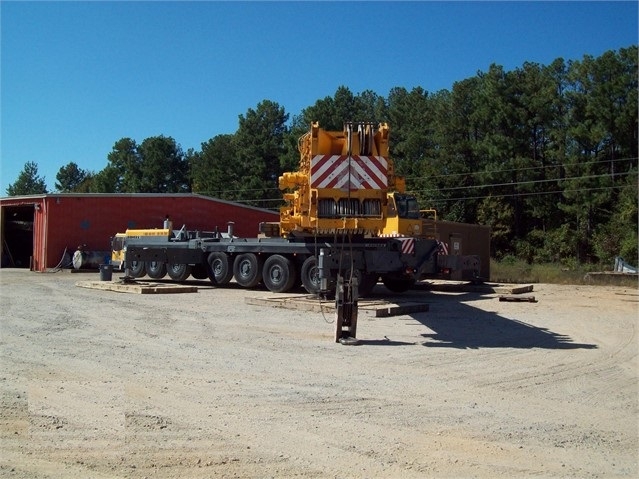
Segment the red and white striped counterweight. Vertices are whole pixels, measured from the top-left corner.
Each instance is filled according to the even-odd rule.
[[[382,156],[360,156],[356,155],[350,156],[350,162],[348,155],[317,155],[312,158],[310,184],[311,188],[351,190],[371,189],[384,190],[388,189],[388,161]]]

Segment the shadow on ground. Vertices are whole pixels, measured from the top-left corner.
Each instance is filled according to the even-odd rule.
[[[384,346],[396,346],[420,344],[426,347],[443,347],[465,349],[489,348],[596,349],[598,345],[592,344],[575,343],[569,336],[538,327],[518,320],[504,317],[494,312],[486,311],[465,303],[483,301],[498,301],[494,295],[483,295],[479,293],[465,293],[450,295],[434,293],[427,293],[426,300],[430,305],[430,311],[423,313],[410,314],[409,317],[425,326],[431,331],[419,335],[422,340],[412,342],[395,341],[387,337],[377,340],[362,340],[361,345]],[[522,307],[535,307],[530,303],[522,303]]]

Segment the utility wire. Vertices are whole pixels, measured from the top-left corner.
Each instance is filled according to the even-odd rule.
[[[427,175],[428,179],[443,178],[451,178],[461,176],[465,177],[483,175],[496,175],[516,171],[530,171],[534,170],[562,168],[567,169],[583,167],[588,166],[592,166],[592,162],[580,162],[582,163],[568,164],[567,163],[517,168],[513,168],[497,170],[487,170],[456,173],[445,173],[434,175]],[[638,157],[629,157],[627,158],[604,160],[600,160],[595,163],[602,164],[607,164],[621,162],[636,161]],[[410,180],[423,178],[423,176],[406,176],[405,179]]]
[[[625,185],[623,186],[597,187],[598,188],[585,188],[567,189],[550,191],[530,192],[520,193],[494,194],[475,196],[448,198],[439,198],[433,201],[436,202],[451,202],[456,201],[477,200],[491,197],[492,198],[522,197],[527,196],[540,196],[554,194],[559,194],[569,192],[585,192],[618,189],[624,189],[632,187],[634,185]]]
[[[589,191],[603,189],[625,189],[633,185],[615,185],[596,188],[578,188],[536,192],[525,192],[502,194],[499,195],[491,194],[471,196],[455,198],[439,198],[433,201],[457,201],[475,199],[482,199],[490,196],[497,197],[535,195],[552,194],[573,191]],[[609,176],[611,175],[589,175],[591,176],[573,177],[561,179],[543,180],[535,180],[524,182],[466,186],[445,188],[436,188],[436,192],[475,190],[482,188],[505,186],[518,186],[528,184],[551,183],[557,183],[561,181],[581,180]],[[238,203],[256,203],[260,204],[277,203],[283,202],[281,198],[245,200],[240,199],[232,200]],[[425,194],[429,194],[429,190],[408,190],[414,194],[418,193]],[[629,173],[625,173],[614,176],[621,176],[631,174]]]
[[[589,175],[559,178],[539,180],[522,181],[501,183],[485,184],[481,184],[465,186],[437,188],[437,191],[445,191],[462,190],[482,188],[505,186],[517,186],[529,184],[551,183],[575,180],[581,180],[614,176],[609,174],[602,174],[598,175]],[[631,172],[620,173],[615,174],[614,177],[628,176]]]
[[[438,192],[455,191],[506,186],[516,186],[530,184],[552,183],[590,179],[601,178],[609,176],[613,177],[623,177],[635,173],[627,171],[612,174],[608,173],[596,175],[586,175],[561,178],[515,182],[483,184],[440,188],[436,188]],[[495,175],[512,172],[519,172],[561,167],[577,167],[586,166],[585,162],[573,165],[548,165],[535,167],[515,168],[501,170],[435,175],[424,177],[418,176],[406,177],[406,179],[422,179],[451,178],[462,176],[466,177],[482,175]],[[242,199],[232,199],[226,200],[241,203],[258,203],[256,204],[282,203],[282,197],[276,197],[274,198],[267,198],[246,200]],[[276,187],[269,188],[224,190],[224,193],[244,193],[258,191],[281,191]],[[610,160],[606,160],[605,163],[613,163],[638,159],[635,157]],[[220,189],[213,191],[199,191],[198,194],[207,195],[219,193]],[[410,190],[414,193],[428,193],[428,190]],[[487,196],[471,196],[464,199],[473,199],[484,198]],[[604,189],[621,188],[625,186],[611,186]],[[533,194],[545,194],[545,192],[539,192]]]
[[[585,166],[585,164],[576,164],[574,165],[549,165],[534,167],[517,168],[489,171],[478,171],[474,172],[445,174],[418,176],[406,176],[405,180],[448,178],[453,178],[461,176],[466,177],[484,175],[497,175],[516,171],[519,172],[562,167],[569,168]],[[257,192],[258,191],[280,191],[278,187],[268,187],[266,188],[244,189],[227,189],[223,190],[224,193]],[[621,176],[630,174],[632,172],[621,172],[617,173],[607,173],[596,176],[585,175],[583,176],[574,176],[566,179],[579,179],[612,176]],[[210,194],[217,194],[223,191],[217,189],[210,191],[198,191],[197,194],[205,195]],[[613,163],[631,160],[637,160],[636,156],[635,158],[629,158],[610,160],[605,161],[605,163]],[[439,190],[456,189],[462,189],[467,187],[452,187],[448,188],[439,188]],[[501,185],[499,184],[481,185],[469,187],[469,188]],[[257,200],[260,201],[276,201],[282,198]],[[532,180],[535,181],[552,181],[563,180],[560,178],[550,180]],[[230,201],[239,201],[237,200],[227,200]]]
[[[532,196],[538,196],[571,192],[582,192],[606,190],[625,189],[633,187],[635,185],[619,185],[615,186],[598,187],[584,188],[572,188],[548,191],[526,192],[520,192],[497,194],[490,194],[461,197],[447,198],[438,198],[433,200],[433,202],[445,202],[471,200],[484,199],[490,197],[497,198],[501,197]],[[265,199],[263,200],[235,200],[239,203],[244,203],[249,201],[260,202],[265,202],[282,201],[279,199]],[[420,191],[411,190],[410,193],[419,193]],[[468,187],[465,189],[471,189],[477,187]]]

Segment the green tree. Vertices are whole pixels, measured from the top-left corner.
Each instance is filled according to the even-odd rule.
[[[359,104],[359,113],[361,121],[367,121],[376,124],[384,122],[388,122],[388,107],[385,98],[370,90],[365,90],[358,95],[357,97]]]
[[[437,93],[432,97],[434,118],[433,128],[434,154],[429,166],[433,179],[428,206],[436,207],[442,218],[454,221],[470,221],[473,216],[467,212],[470,201],[464,198],[477,196],[485,192],[472,190],[477,181],[476,173],[482,170],[478,145],[485,133],[483,122],[477,118],[476,108],[481,86],[481,78],[477,76],[455,83],[451,92],[445,90]]]
[[[506,238],[508,243],[512,243],[514,239],[525,232],[525,224],[523,220],[523,207],[518,184],[522,181],[521,174],[525,165],[525,153],[522,153],[522,128],[516,107],[518,101],[515,78],[498,65],[491,65],[487,73],[481,74],[481,88],[475,113],[477,121],[483,125],[481,138],[477,146],[477,152],[481,162],[479,181],[490,186],[482,188],[483,194],[493,194],[493,208],[505,210],[499,216],[504,216],[506,211],[512,211],[510,237]]]
[[[104,169],[92,176],[89,187],[89,192],[94,193],[116,193],[120,192],[121,180],[121,172],[113,165],[109,164]]]
[[[9,184],[6,190],[8,196],[28,195],[47,194],[45,178],[38,175],[38,165],[34,162],[27,162],[16,180],[13,184]]]
[[[552,145],[553,120],[556,106],[560,100],[557,94],[563,86],[557,85],[553,70],[534,63],[525,63],[523,67],[511,73],[511,93],[518,136],[516,148],[517,190],[520,212],[518,237],[522,237],[534,229],[545,229],[552,225],[556,196],[544,193],[556,190],[559,168],[558,155]]]
[[[625,185],[624,179],[636,165],[637,137],[637,69],[636,48],[633,48],[635,56],[608,52],[597,58],[587,55],[580,61],[572,62],[569,67],[569,87],[567,98],[570,112],[568,153],[564,167],[566,178],[563,184],[563,200],[560,205],[566,221],[578,232],[576,254],[576,261],[590,261],[594,259],[593,241],[596,231],[602,231],[601,225],[610,222],[619,200],[620,188]]]
[[[141,192],[141,163],[140,158],[137,152],[137,144],[132,138],[122,138],[115,143],[112,150],[107,156],[108,164],[103,174],[98,180],[99,185],[114,192],[129,193]]]
[[[300,156],[299,147],[299,140],[301,136],[309,130],[309,125],[303,128],[297,127],[291,127],[285,134],[283,138],[283,152],[280,159],[281,172],[289,172],[296,171],[299,167]]]
[[[434,143],[433,123],[435,114],[433,101],[429,98],[429,94],[419,86],[409,92],[404,88],[395,88],[390,91],[387,103],[388,122],[391,130],[389,138],[390,154],[393,160],[397,174],[401,175],[406,177],[407,189],[413,192],[424,206],[430,206],[430,201],[434,188],[433,177],[436,173],[433,167]]]
[[[371,91],[367,90],[358,95],[354,95],[348,87],[339,86],[333,97],[326,97],[317,101],[314,105],[310,106],[303,110],[300,116],[295,119],[293,129],[301,125],[303,130],[307,130],[312,122],[319,122],[320,127],[329,131],[343,131],[344,123],[351,121],[355,122],[368,121],[375,123],[384,121],[386,113],[386,106],[383,98]]]
[[[249,109],[245,115],[239,115],[239,126],[233,142],[237,162],[236,169],[243,179],[238,186],[238,198],[256,206],[269,207],[277,206],[280,200],[278,184],[278,179],[281,173],[280,160],[284,154],[283,141],[287,131],[286,123],[289,116],[280,105],[267,99],[258,104],[255,110]]]
[[[138,191],[146,193],[176,193],[189,191],[188,174],[188,164],[180,147],[173,138],[161,135],[144,139],[137,149],[138,162],[139,168]]]
[[[122,138],[115,143],[112,150],[108,155],[108,165],[92,179],[91,190],[95,192],[142,193],[173,193],[189,191],[189,163],[186,159],[180,147],[173,138],[161,135],[145,139],[138,145],[132,138]]]
[[[234,135],[218,135],[203,144],[201,152],[193,152],[190,156],[190,165],[192,189],[194,192],[222,199],[231,200],[237,199],[237,192],[240,186],[242,176],[240,170],[236,168],[233,146],[234,140]]]
[[[55,186],[57,191],[64,193],[73,192],[78,192],[83,188],[83,184],[90,178],[90,174],[86,170],[80,169],[75,162],[70,162],[65,166],[61,167],[56,176],[56,181]]]
[[[512,240],[513,236],[512,231],[514,212],[512,206],[498,198],[496,199],[489,196],[482,200],[479,205],[477,219],[480,223],[491,227],[491,255],[497,257],[502,257],[513,252]]]

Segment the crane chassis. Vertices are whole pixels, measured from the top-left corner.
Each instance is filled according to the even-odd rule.
[[[393,292],[406,291],[421,276],[437,268],[436,259],[439,243],[434,239],[364,237],[357,235],[338,235],[331,237],[304,236],[240,238],[215,232],[183,231],[172,232],[170,239],[165,236],[150,236],[126,239],[124,262],[128,277],[140,277],[145,274],[157,279],[167,274],[172,280],[183,281],[191,275],[197,278],[208,277],[214,285],[226,285],[233,279],[242,287],[252,288],[261,283],[272,292],[280,293],[289,291],[300,284],[311,294],[334,289],[339,276],[357,279],[359,296],[367,296],[380,279]]]

